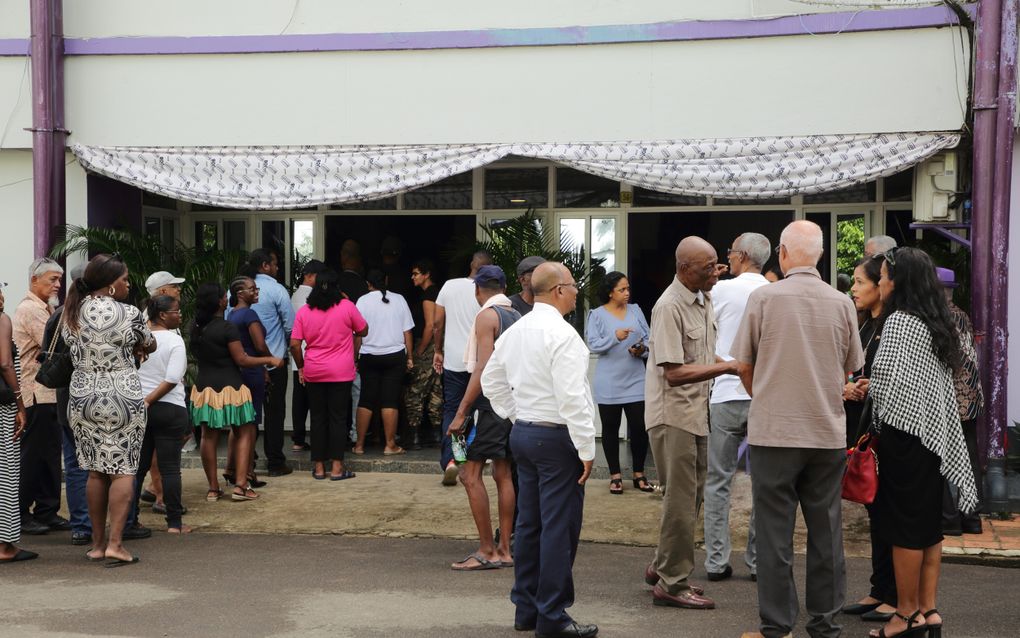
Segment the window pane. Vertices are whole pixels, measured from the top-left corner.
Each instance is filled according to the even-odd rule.
[[[916,231],[910,229],[909,227],[913,220],[913,215],[911,210],[898,210],[896,211],[886,211],[885,233],[896,240],[898,246],[912,246],[916,244]]]
[[[854,264],[863,257],[865,237],[865,222],[863,213],[855,215],[840,215],[837,219],[837,243],[836,256],[837,274],[853,275]]]
[[[666,193],[638,187],[633,187],[633,206],[638,207],[667,206],[702,206],[707,205],[707,198],[703,196],[678,195],[670,193]]]
[[[243,220],[226,220],[223,222],[224,234],[223,248],[227,250],[246,250],[246,222]]]
[[[162,221],[162,233],[161,240],[163,248],[168,251],[172,251],[176,242],[176,222],[174,219],[164,218]]]
[[[276,256],[279,267],[276,278],[281,284],[286,285],[286,266],[285,256],[287,253],[285,239],[286,223],[282,220],[270,220],[268,221],[262,221],[262,248],[271,254]]]
[[[218,249],[218,226],[216,221],[200,221],[195,223],[195,244],[197,249],[201,252],[206,252],[213,251]]]
[[[393,196],[369,201],[352,203],[342,203],[332,204],[328,207],[332,210],[396,210],[397,206],[397,198]]]
[[[782,198],[756,199],[715,198],[713,200],[713,205],[717,206],[726,205],[738,205],[742,206],[751,205],[776,205],[789,204],[790,198]]]
[[[580,251],[585,249],[585,219],[560,219],[560,231],[561,245],[564,249],[572,251]]]
[[[614,208],[619,207],[620,191],[619,183],[613,180],[600,177],[570,168],[556,167],[556,207],[565,208],[590,208],[601,207]]]
[[[290,255],[290,276],[294,289],[301,283],[303,266],[314,256],[314,222],[310,220],[291,220],[291,229],[292,249]]]
[[[404,210],[455,210],[472,208],[472,172],[465,172],[417,189],[404,194]]]
[[[548,168],[535,168],[533,169],[486,169],[485,174],[485,209],[522,208],[544,208],[548,206]]]
[[[830,212],[812,213],[808,212],[805,216],[806,219],[819,225],[822,231],[823,239],[823,254],[818,264],[818,268],[822,281],[831,282],[830,258],[831,250],[830,232],[831,226],[831,216]]]
[[[875,201],[876,195],[876,183],[873,181],[862,184],[858,184],[847,188],[827,192],[808,195],[804,196],[804,204],[829,203],[844,203],[871,202]]]
[[[911,201],[914,178],[914,169],[912,168],[906,171],[884,178],[884,192],[883,199],[888,202],[893,201]]]
[[[616,270],[615,254],[616,240],[616,218],[593,218],[591,222],[592,226],[591,234],[592,258],[593,263],[598,259],[602,259],[601,267],[607,272]]]
[[[155,217],[144,217],[144,235],[148,237],[160,237],[161,229],[161,223],[159,218]]]

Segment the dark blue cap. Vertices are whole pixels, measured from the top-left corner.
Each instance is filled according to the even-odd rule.
[[[500,267],[493,265],[483,265],[477,271],[474,279],[475,285],[482,285],[488,282],[497,282],[499,286],[505,288],[506,284],[506,278],[504,272]]]

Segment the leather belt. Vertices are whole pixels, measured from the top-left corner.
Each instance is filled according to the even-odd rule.
[[[541,421],[525,421],[523,422],[535,426],[548,428],[559,429],[567,429],[567,425],[563,424]]]

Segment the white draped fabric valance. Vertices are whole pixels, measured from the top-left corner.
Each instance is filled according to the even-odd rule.
[[[901,171],[960,141],[957,132],[887,134],[584,143],[369,146],[234,147],[106,147],[75,145],[71,148],[85,169],[175,199],[227,208],[260,210],[303,208],[321,204],[359,202],[395,195],[483,166],[510,155],[550,160],[599,176],[658,191],[680,194],[745,199],[775,198],[837,190]]]

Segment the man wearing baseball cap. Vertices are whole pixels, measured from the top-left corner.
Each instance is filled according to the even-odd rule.
[[[528,256],[521,260],[516,268],[517,277],[522,289],[521,292],[513,295],[509,298],[512,307],[522,316],[527,314],[533,309],[534,303],[534,294],[531,284],[531,276],[536,267],[547,260],[539,256]]]
[[[165,295],[180,299],[180,286],[185,280],[184,278],[176,277],[168,271],[157,271],[149,276],[145,282],[145,286],[150,297]]]

